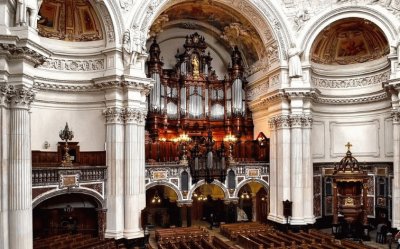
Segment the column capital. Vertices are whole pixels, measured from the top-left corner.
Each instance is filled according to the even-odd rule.
[[[122,107],[109,107],[104,110],[103,109],[103,114],[106,118],[106,123],[108,124],[113,123],[118,124],[122,124],[124,120],[123,114],[123,110],[124,111]]]
[[[12,97],[15,90],[13,86],[7,84],[0,86],[0,106],[7,106],[10,102]]]
[[[290,121],[289,119],[290,125],[289,123],[290,127],[295,128],[301,128],[303,125],[303,118],[304,116],[300,114],[296,114],[294,115],[290,115]]]
[[[288,115],[279,115],[272,117],[269,121],[271,129],[272,128],[279,129],[286,128],[290,128],[291,124],[290,123],[290,116]]]
[[[143,110],[130,107],[128,107],[123,109],[123,115],[125,123],[136,123],[140,125],[144,125],[147,114],[147,110]]]
[[[26,88],[28,89],[21,88],[17,88],[13,87],[11,88],[14,89],[9,92],[8,97],[10,104],[11,108],[30,109],[30,106],[33,101],[35,97],[35,93],[32,88]]]
[[[302,120],[302,124],[304,128],[310,128],[312,127],[313,119],[311,115],[303,115]]]
[[[391,114],[393,120],[393,124],[400,124],[400,112],[398,111],[393,111]]]

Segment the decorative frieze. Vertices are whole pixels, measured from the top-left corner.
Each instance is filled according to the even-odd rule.
[[[87,84],[80,83],[78,84],[61,84],[45,82],[35,81],[32,87],[36,90],[58,91],[67,92],[85,92],[94,91],[98,91],[100,90],[91,83]]]
[[[385,72],[378,74],[370,76],[362,77],[358,77],[349,79],[345,78],[341,79],[332,79],[320,78],[315,75],[312,76],[311,80],[314,86],[320,88],[355,88],[368,86],[372,85],[381,84],[389,79],[390,73],[390,71],[385,71]]]
[[[11,59],[24,59],[34,64],[34,68],[44,63],[46,59],[46,57],[39,53],[34,50],[27,47],[17,47],[16,45],[12,44],[6,44],[2,43],[0,46],[2,49],[9,52],[11,56]]]
[[[81,72],[88,72],[104,70],[105,68],[105,61],[104,59],[82,60],[72,60],[56,59],[48,58],[40,67],[40,68],[44,68],[46,69],[64,71]]]
[[[124,118],[123,113],[124,109],[120,107],[109,107],[103,111],[103,114],[106,118],[106,123],[118,123],[122,124],[124,120]]]

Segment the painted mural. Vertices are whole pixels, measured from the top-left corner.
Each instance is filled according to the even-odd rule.
[[[70,41],[90,41],[101,40],[103,37],[100,23],[95,11],[88,0],[44,0],[39,11],[38,29],[41,36],[49,38]]]

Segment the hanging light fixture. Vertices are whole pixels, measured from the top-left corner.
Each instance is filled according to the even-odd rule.
[[[156,190],[155,194],[152,199],[151,202],[151,203],[155,204],[159,204],[161,203],[161,199],[158,194],[158,191]]]
[[[248,189],[244,189],[241,195],[240,196],[241,199],[250,199],[251,197],[251,193],[249,194],[247,190]]]

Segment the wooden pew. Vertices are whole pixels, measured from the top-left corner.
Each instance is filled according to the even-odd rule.
[[[239,234],[237,242],[239,246],[242,246],[243,248],[250,249],[264,249],[263,244],[260,244],[250,239],[249,238]]]

